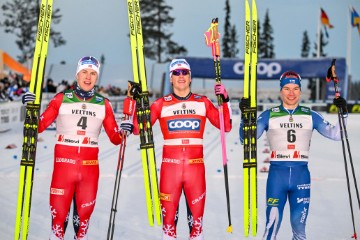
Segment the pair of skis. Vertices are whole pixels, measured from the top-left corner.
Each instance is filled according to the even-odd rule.
[[[244,188],[244,235],[249,237],[250,226],[254,237],[257,233],[258,204],[257,197],[257,73],[258,51],[258,21],[256,1],[252,0],[251,9],[248,0],[245,0],[245,34],[244,79],[244,98],[250,100],[250,109],[245,109],[242,113],[244,140],[243,146],[244,152],[243,168]]]
[[[145,64],[141,18],[140,13],[140,5],[139,0],[127,0],[129,27],[133,72],[134,84],[133,82],[134,88],[138,90],[134,97],[136,101],[136,110],[139,130],[140,132],[140,146],[143,170],[148,220],[150,226],[154,226],[154,217],[159,225],[161,225],[162,220],[158,182],[156,162],[154,148],[153,134],[150,116],[150,111],[149,94],[147,86],[147,82]]]
[[[356,176],[352,159],[348,137],[347,130],[344,117],[344,112],[342,108],[338,108],[338,118],[340,126],[340,130],[342,145],[343,155],[344,159],[345,169],[349,199],[351,213],[353,228],[354,232],[352,238],[357,239],[357,235],[355,225],[354,214],[352,202],[352,196],[350,186],[350,182],[348,168],[348,159],[349,157],[350,168],[351,166],[353,180],[358,203],[360,211],[360,202],[359,189],[358,191]],[[335,69],[335,65],[336,59],[333,59],[330,67],[328,70],[326,78],[327,82],[333,81],[334,85],[335,93],[335,98],[340,97],[340,94],[338,84],[339,80],[336,74]],[[346,146],[345,144],[346,141]]]
[[[23,135],[22,156],[20,164],[20,171],[16,215],[16,219],[14,235],[14,239],[27,239],[29,229],[31,204],[33,181],[38,135],[38,124],[40,115],[41,99],[44,73],[48,49],[48,45],[50,34],[50,30],[53,0],[42,0],[40,7],[35,49],[34,53],[31,77],[29,91],[36,95],[35,101],[27,104],[26,109]]]

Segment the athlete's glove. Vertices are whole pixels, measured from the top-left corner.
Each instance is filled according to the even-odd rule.
[[[134,131],[134,126],[132,120],[128,119],[129,120],[122,120],[120,124],[120,132],[124,132],[128,137],[131,133],[132,135],[133,129]]]
[[[141,90],[141,85],[138,83],[133,82],[129,81],[128,82],[128,87],[127,96],[130,97],[134,97],[132,98],[136,99],[140,96]]]
[[[30,92],[26,92],[22,97],[22,103],[24,104],[28,104],[26,103],[31,102],[35,101],[36,97],[36,95],[34,93]]]
[[[347,107],[347,103],[345,99],[343,97],[339,96],[339,97],[334,98],[333,103],[335,105],[340,109],[342,109],[342,113],[345,114],[349,113],[348,112]]]
[[[229,97],[227,92],[223,84],[215,84],[214,89],[216,95],[220,95],[224,103],[225,102],[229,102]]]
[[[247,109],[251,108],[250,107],[250,98],[241,98],[239,105],[239,107],[242,113]]]

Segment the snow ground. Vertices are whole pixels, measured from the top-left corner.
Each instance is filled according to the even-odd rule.
[[[310,155],[309,166],[312,178],[312,192],[310,210],[307,223],[307,231],[308,239],[327,240],[340,240],[351,239],[353,232],[341,142],[336,142],[326,139],[314,131]],[[206,170],[207,178],[207,195],[204,220],[204,232],[206,240],[218,240],[245,239],[243,229],[243,196],[242,159],[243,151],[238,139],[239,115],[235,115],[233,121],[233,130],[226,135],[227,147],[231,213],[233,230],[232,234],[226,232],[228,224],[219,131],[208,124],[204,138]],[[149,227],[147,220],[141,160],[139,148],[139,141],[137,136],[128,137],[118,203],[118,211],[116,215],[115,239],[135,240],[161,239],[162,234],[161,226]],[[0,222],[0,239],[8,240],[13,238],[17,200],[19,169],[19,163],[21,156],[22,132],[22,125],[14,125],[12,130],[0,134],[0,211],[2,216]],[[44,131],[39,137],[33,192],[29,235],[28,240],[49,239],[51,218],[48,205],[49,199],[49,188],[53,164],[54,131]],[[106,239],[119,149],[111,144],[104,132],[100,136],[100,164],[101,172],[97,202],[90,222],[89,239]],[[360,115],[353,114],[349,116],[347,130],[357,179],[360,179],[360,150],[359,146],[360,138]],[[265,225],[265,188],[267,173],[258,172],[258,233],[256,237],[249,237],[246,239],[261,239]],[[180,205],[180,219],[178,225],[178,240],[188,239],[188,231],[186,221],[185,201],[182,197]],[[279,239],[290,239],[292,235],[289,220],[288,204],[280,231]],[[154,127],[155,151],[158,166],[160,168],[162,137],[157,123]],[[261,152],[267,147],[264,135],[258,142],[259,168],[268,164],[262,162],[268,155]],[[353,194],[353,206],[358,234],[360,234],[360,214],[354,191]],[[72,239],[73,230],[70,223],[64,239]],[[331,122],[337,121],[337,115],[322,113]],[[17,144],[17,149],[4,149],[11,143]],[[351,177],[351,185],[354,185]]]

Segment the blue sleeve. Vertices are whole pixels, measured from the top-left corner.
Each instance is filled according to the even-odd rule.
[[[263,133],[263,132],[268,130],[268,121],[269,123],[270,110],[265,110],[267,111],[262,112],[258,118],[257,119],[257,139],[261,137]],[[239,130],[240,142],[243,143],[243,119],[241,119],[240,126]]]
[[[313,129],[315,129],[323,136],[330,139],[337,141],[341,140],[340,126],[338,121],[336,125],[333,125],[329,122],[325,120],[321,114],[315,111],[311,111],[312,118],[313,122]],[[347,119],[344,119],[345,121],[344,121],[346,125],[346,120]]]

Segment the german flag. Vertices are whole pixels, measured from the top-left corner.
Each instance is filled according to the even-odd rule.
[[[330,29],[334,27],[330,22],[330,21],[325,11],[321,8],[321,23],[325,26],[329,27]]]

